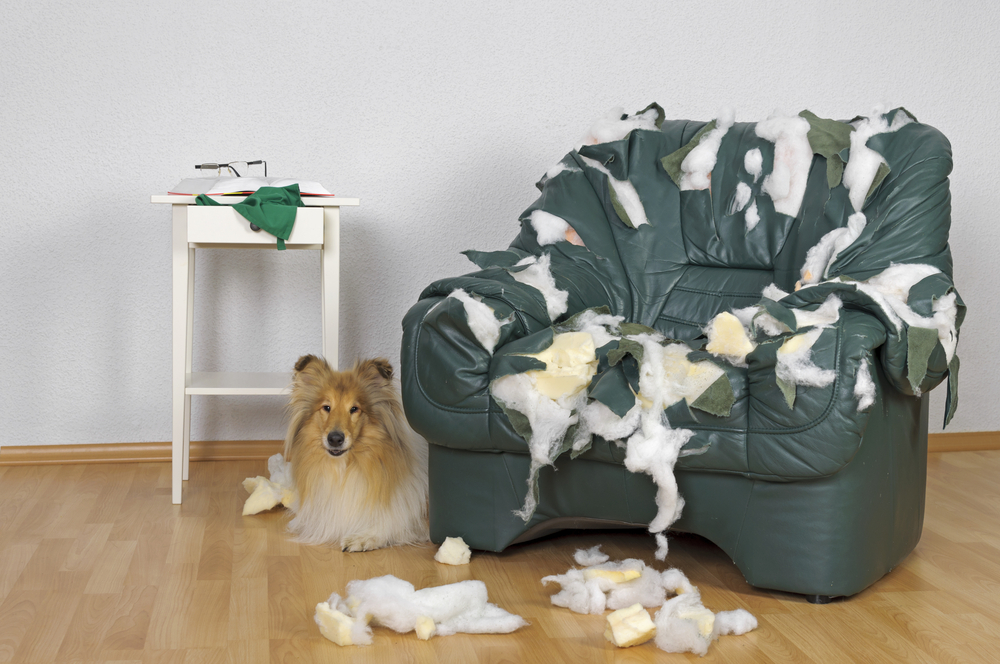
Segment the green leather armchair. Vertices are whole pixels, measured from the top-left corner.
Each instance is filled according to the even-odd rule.
[[[494,551],[564,528],[647,526],[656,513],[656,486],[649,476],[626,471],[622,444],[596,437],[584,454],[563,454],[539,473],[537,506],[527,523],[513,513],[524,505],[531,460],[525,439],[489,391],[495,378],[522,369],[523,356],[546,349],[562,322],[595,306],[691,346],[693,358],[706,357],[704,328],[718,313],[753,306],[785,326],[780,334],[749,326],[756,345],[743,364],[719,361],[733,393],[728,409],[709,414],[681,400],[664,411],[671,426],[693,431],[674,470],[685,508],[671,529],[703,535],[727,552],[751,585],[823,598],[856,594],[900,563],[920,539],[925,496],[929,390],[947,378],[949,420],[957,405],[957,335],[965,309],[953,286],[949,245],[951,151],[945,136],[896,109],[881,118],[893,129],[857,138],[866,121],[834,122],[806,113],[810,154],[797,176],[806,183],[800,206],[792,215],[766,181],[783,160],[782,145],[750,123],[735,123],[721,138],[707,188],[679,187],[683,159],[717,124],[665,119],[654,104],[645,113],[648,122],[615,140],[584,146],[570,153],[537,184],[542,194],[521,216],[521,231],[506,251],[466,252],[480,270],[431,284],[404,318],[401,360],[402,396],[409,423],[429,441],[430,525],[433,542],[460,535],[473,548]],[[782,386],[774,370],[782,341],[801,330],[794,312],[814,311],[833,293],[844,303],[835,322],[824,326],[810,354],[816,366],[836,376],[825,386]],[[906,306],[896,310],[866,284],[898,263],[928,266],[901,297]],[[449,296],[458,288],[488,305],[503,323],[494,350],[483,346],[460,299]],[[557,315],[543,290],[515,277],[533,257],[544,257],[565,305]],[[867,222],[842,239],[819,274],[807,274],[811,250],[861,210]],[[844,165],[867,149],[879,168],[864,192],[844,185]],[[537,210],[567,222],[565,238],[540,237]],[[590,394],[604,377],[627,367],[607,361],[614,342],[598,352],[600,364]],[[623,201],[622,183],[631,184],[646,218],[636,219],[635,201]],[[860,373],[869,373],[875,394],[860,404]],[[760,221],[747,223],[750,200]]]

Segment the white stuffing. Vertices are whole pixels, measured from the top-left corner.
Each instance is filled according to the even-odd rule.
[[[665,346],[661,344],[663,337],[659,335],[643,334],[626,337],[642,344],[644,351],[644,355],[639,374],[639,394],[647,409],[653,409],[658,413],[685,398],[691,404],[709,387],[726,372],[712,362],[704,361],[692,363],[686,357],[692,350],[683,343],[671,343]]]
[[[716,631],[719,636],[732,635],[741,635],[758,628],[758,622],[754,615],[743,609],[731,610],[717,613],[715,623]]]
[[[761,189],[770,196],[774,202],[775,211],[793,217],[797,216],[805,193],[809,171],[813,157],[813,152],[807,137],[810,126],[807,120],[798,116],[790,117],[773,117],[757,124],[755,130],[756,135],[775,144],[773,171],[766,176]]]
[[[745,183],[739,182],[736,188],[734,202],[734,211],[744,211],[752,196],[752,189]]]
[[[640,197],[633,184],[629,180],[617,180],[605,166],[598,161],[581,155],[580,158],[589,166],[606,175],[621,205],[635,228],[648,223],[648,219]]]
[[[572,447],[576,452],[585,448],[587,444],[591,442],[591,436],[596,435],[609,441],[616,441],[624,439],[631,435],[638,428],[642,412],[642,403],[637,399],[635,405],[621,418],[607,406],[599,401],[593,400],[586,405],[580,414],[580,425],[577,431]]]
[[[577,564],[587,567],[604,563],[609,560],[609,556],[601,551],[601,545],[599,544],[587,549],[578,549],[574,555],[574,559]]]
[[[789,337],[778,350],[775,371],[777,377],[786,383],[797,386],[825,387],[835,380],[837,373],[833,370],[825,370],[820,368],[811,361],[811,349],[822,333],[824,328],[816,328],[804,333]]]
[[[734,111],[728,108],[722,110],[716,120],[716,125],[713,129],[702,136],[698,144],[686,156],[680,166],[682,173],[679,186],[680,191],[693,190],[704,190],[709,188],[711,183],[711,173],[717,163],[717,155],[723,138],[734,123]]]
[[[564,219],[543,210],[538,209],[533,211],[529,217],[529,221],[536,232],[537,240],[538,244],[542,246],[554,244],[557,242],[566,240],[566,233],[570,229],[570,225]]]
[[[749,329],[751,328],[754,316],[760,311],[760,307],[756,304],[751,306],[732,310],[732,314],[737,318],[743,327]]]
[[[745,214],[745,221],[746,231],[750,232],[758,225],[760,221],[759,211],[758,210],[756,201],[754,201],[747,210]]]
[[[516,266],[528,265],[527,269],[510,273],[515,280],[538,290],[544,298],[550,320],[554,321],[568,309],[568,292],[558,289],[550,270],[551,260],[549,254],[544,254],[540,257],[528,256],[518,262]]]
[[[778,287],[775,283],[772,283],[763,289],[762,296],[775,301],[779,301],[790,294]]]
[[[754,148],[754,149],[747,151],[744,157],[744,166],[748,173],[754,178],[754,182],[756,182],[762,173],[763,165],[763,159],[762,154],[759,148]]]
[[[610,609],[614,611],[637,605],[647,608],[661,607],[656,615],[656,646],[668,652],[694,652],[704,656],[713,640],[722,635],[741,635],[757,627],[757,619],[744,609],[714,613],[703,605],[699,591],[679,569],[672,568],[660,573],[637,558],[617,562],[604,561],[580,569],[571,568],[564,574],[547,576],[541,579],[543,586],[553,582],[560,584],[560,591],[550,597],[551,603],[581,614],[601,614]],[[599,547],[580,551],[575,556],[577,564],[584,564]]]
[[[499,340],[502,326],[511,323],[513,318],[497,319],[494,310],[480,300],[457,288],[449,296],[463,303],[466,313],[468,324],[476,339],[491,356]]]
[[[564,172],[581,172],[580,168],[566,164],[561,161],[549,168],[545,174],[545,179],[551,179]]]
[[[527,624],[524,619],[488,602],[487,588],[482,581],[474,580],[416,590],[412,584],[392,576],[388,575],[367,580],[350,581],[347,586],[348,598],[344,601],[335,592],[327,602],[317,605],[316,621],[320,624],[320,607],[337,611],[357,622],[351,636],[356,632],[359,638],[351,640],[356,645],[371,644],[371,632],[369,624],[384,626],[400,633],[412,632],[420,622],[433,621],[433,633],[444,637],[457,633],[510,633]]]
[[[583,146],[611,142],[625,138],[633,129],[641,129],[653,131],[657,131],[656,122],[658,114],[656,108],[651,108],[642,113],[630,116],[625,113],[623,107],[617,107],[610,110],[597,120],[583,137],[577,149]]]
[[[822,305],[815,310],[811,311],[804,309],[794,309],[793,311],[796,321],[797,328],[801,329],[807,327],[827,327],[833,325],[839,319],[842,302],[836,295],[830,294]]]
[[[599,348],[620,338],[618,331],[620,324],[624,321],[624,317],[598,313],[593,310],[587,310],[580,314],[573,328],[577,331],[586,332],[593,337],[595,348]]]
[[[652,533],[661,533],[679,518],[685,502],[679,493],[673,470],[681,449],[695,432],[684,429],[670,429],[661,408],[656,411],[655,407],[644,412],[641,428],[628,439],[624,466],[633,473],[643,472],[650,475],[657,486],[655,499],[657,513],[647,528]],[[666,537],[658,538],[655,556],[659,561],[665,559],[668,551]]]
[[[504,376],[492,382],[491,391],[495,399],[503,404],[506,408],[515,410],[527,416],[532,431],[529,446],[531,458],[528,481],[528,490],[523,508],[515,514],[527,521],[534,512],[538,502],[534,490],[540,469],[553,463],[569,428],[579,420],[577,413],[586,404],[587,396],[585,390],[569,398],[554,400],[544,395],[536,389],[532,376],[525,373]]]
[[[874,135],[894,132],[913,121],[909,115],[901,110],[896,113],[891,126],[887,121],[883,110],[877,109],[871,116],[855,123],[854,130],[850,135],[850,155],[843,174],[843,182],[849,193],[849,198],[855,211],[861,211],[868,193],[880,167],[885,161],[881,155],[867,146],[867,141]]]
[[[803,285],[811,285],[829,277],[829,270],[839,254],[856,240],[867,225],[867,219],[863,213],[858,212],[851,215],[848,219],[847,226],[835,229],[822,236],[818,243],[808,250],[805,261],[800,271]]]
[[[854,395],[858,400],[857,412],[864,411],[874,403],[876,396],[876,386],[871,375],[867,359],[862,359],[859,364],[854,391]]]

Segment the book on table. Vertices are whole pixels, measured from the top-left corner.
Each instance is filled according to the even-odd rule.
[[[319,196],[330,197],[335,196],[317,182],[293,178],[271,177],[204,177],[184,179],[167,192],[172,195],[239,195],[244,196],[252,194],[261,187],[283,187],[293,184],[298,184],[302,196]]]

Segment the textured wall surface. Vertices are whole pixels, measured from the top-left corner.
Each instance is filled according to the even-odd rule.
[[[997,332],[998,239],[994,189],[997,137],[998,6],[994,3],[869,2],[661,3],[434,3],[433,9],[405,3],[185,2],[7,2],[0,28],[0,160],[5,204],[0,208],[1,445],[166,441],[170,439],[170,210],[148,202],[205,161],[265,158],[272,174],[316,179],[340,195],[360,197],[362,205],[342,213],[341,359],[381,355],[398,360],[401,317],[430,280],[472,269],[459,250],[503,248],[518,230],[517,215],[534,200],[536,179],[572,147],[595,118],[616,105],[636,111],[655,99],[671,117],[711,119],[722,106],[733,106],[738,121],[762,120],[777,109],[793,113],[807,107],[823,117],[852,117],[880,103],[905,106],[951,138],[956,164],[952,178],[955,279],[970,309],[958,351],[963,360],[961,407],[950,430],[999,430]],[[320,351],[318,255],[314,252],[204,250],[197,257],[195,370],[289,371],[299,354]],[[195,439],[275,439],[284,435],[281,398],[195,397],[192,434]],[[932,430],[940,429],[944,390],[933,393]]]

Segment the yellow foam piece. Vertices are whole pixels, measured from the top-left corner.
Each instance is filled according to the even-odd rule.
[[[755,346],[749,338],[744,327],[736,316],[728,312],[722,312],[713,318],[709,342],[706,347],[707,351],[714,354],[740,358],[754,350]]]
[[[588,386],[596,372],[598,363],[593,338],[588,332],[570,332],[554,335],[552,344],[540,353],[526,355],[538,359],[546,364],[546,370],[533,370],[526,373],[534,379],[536,389],[544,395],[554,400],[577,394]]]
[[[611,581],[615,583],[624,583],[641,577],[641,572],[637,570],[603,570],[585,569],[583,573],[584,579],[588,581],[595,578],[603,578]]]
[[[316,619],[321,635],[340,646],[353,645],[351,630],[355,622],[353,618],[331,607],[326,601],[316,605]]]
[[[639,602],[631,606],[613,612],[607,616],[604,637],[618,647],[623,648],[639,645],[648,641],[655,636],[656,628],[648,612]]]
[[[471,550],[461,537],[453,538],[448,536],[435,554],[434,558],[437,562],[452,565],[464,565],[469,563],[471,556]]]
[[[436,626],[433,620],[427,616],[419,616],[416,621],[415,630],[417,637],[422,640],[428,640],[433,636],[436,631]]]
[[[810,348],[817,338],[813,335],[808,334],[810,333],[806,333],[790,337],[786,340],[778,350],[777,353],[783,355],[794,353],[804,348]]]
[[[682,619],[691,621],[696,623],[701,636],[707,638],[711,635],[714,628],[715,614],[709,609],[702,607],[697,608],[683,609],[677,612],[677,617]]]

